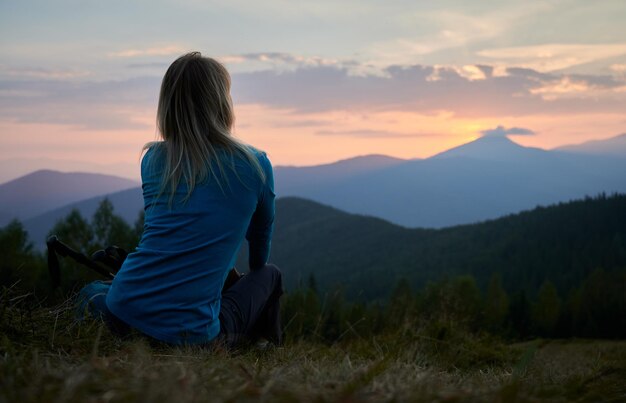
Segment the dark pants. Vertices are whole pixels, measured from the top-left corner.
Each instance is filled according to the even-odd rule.
[[[222,293],[221,308],[219,316],[221,326],[219,339],[223,341],[229,346],[233,346],[244,340],[254,340],[263,338],[276,345],[280,345],[282,341],[282,333],[280,321],[280,308],[279,299],[283,292],[282,283],[282,276],[280,271],[274,264],[267,264],[263,268],[252,271],[244,276],[231,287]]]
[[[231,347],[244,340],[254,340],[264,338],[276,345],[282,344],[282,333],[280,321],[280,310],[279,299],[283,292],[281,273],[275,265],[267,264],[262,268],[251,272],[245,275],[232,286],[222,293],[221,308],[219,316],[220,324],[220,332],[218,340]],[[82,319],[87,313],[95,317],[100,317],[114,334],[122,337],[130,334],[131,328],[109,311],[105,303],[106,295],[110,287],[110,282],[96,281],[85,286],[78,295],[77,310],[78,318]]]

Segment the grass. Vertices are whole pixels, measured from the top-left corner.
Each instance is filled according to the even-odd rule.
[[[17,296],[4,289],[0,302],[0,402],[112,402],[141,401],[145,402],[266,401],[356,402],[365,401],[439,401],[443,402],[472,401],[503,402],[568,401],[611,402],[626,401],[626,341],[571,340],[567,341],[537,340],[509,345],[495,338],[456,332],[442,341],[419,329],[365,339],[356,337],[329,345],[315,342],[292,341],[280,348],[261,349],[251,346],[236,351],[155,345],[139,336],[126,340],[117,339],[97,320],[75,323],[69,302],[52,309],[38,305],[28,296]]]

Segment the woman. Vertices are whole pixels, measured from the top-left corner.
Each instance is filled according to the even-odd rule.
[[[233,345],[243,338],[264,338],[276,344],[281,342],[279,315],[279,298],[282,293],[281,274],[275,266],[267,264],[274,218],[273,169],[265,154],[236,140],[230,135],[234,120],[230,88],[230,75],[220,63],[197,52],[193,52],[180,57],[169,67],[162,81],[157,114],[157,125],[163,141],[146,144],[141,166],[145,216],[144,232],[136,251],[129,255],[110,286],[102,283],[88,285],[81,293],[83,300],[89,302],[90,311],[100,314],[115,332],[123,334],[134,328],[155,339],[172,344],[205,344],[219,339]],[[244,238],[249,242],[249,273],[222,294],[222,287]]]

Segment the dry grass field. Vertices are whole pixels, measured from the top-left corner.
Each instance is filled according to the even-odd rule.
[[[243,347],[236,352],[222,349],[178,348],[152,344],[140,336],[124,340],[115,339],[99,321],[75,322],[69,304],[52,309],[34,305],[27,296],[14,296],[5,290],[0,303],[0,402],[122,402],[287,401],[340,402],[431,401],[451,402],[462,401],[510,402],[554,401],[609,402],[626,401],[626,341],[568,340],[537,340],[512,344],[489,337],[458,333],[443,340],[429,337],[427,330],[418,329],[366,339],[354,337],[331,344],[292,341],[279,348]]]

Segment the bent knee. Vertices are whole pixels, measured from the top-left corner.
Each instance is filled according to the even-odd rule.
[[[275,285],[275,288],[278,288],[282,290],[282,274],[279,268],[274,264],[269,263],[264,266],[263,270],[264,270],[271,276],[272,280]]]
[[[267,263],[263,268],[263,270],[270,274],[273,279],[279,280],[282,278],[282,274],[280,270],[275,264]]]
[[[275,264],[270,263],[266,263],[264,266],[264,270],[269,270],[278,274],[276,275],[281,275],[281,271],[280,270]]]

